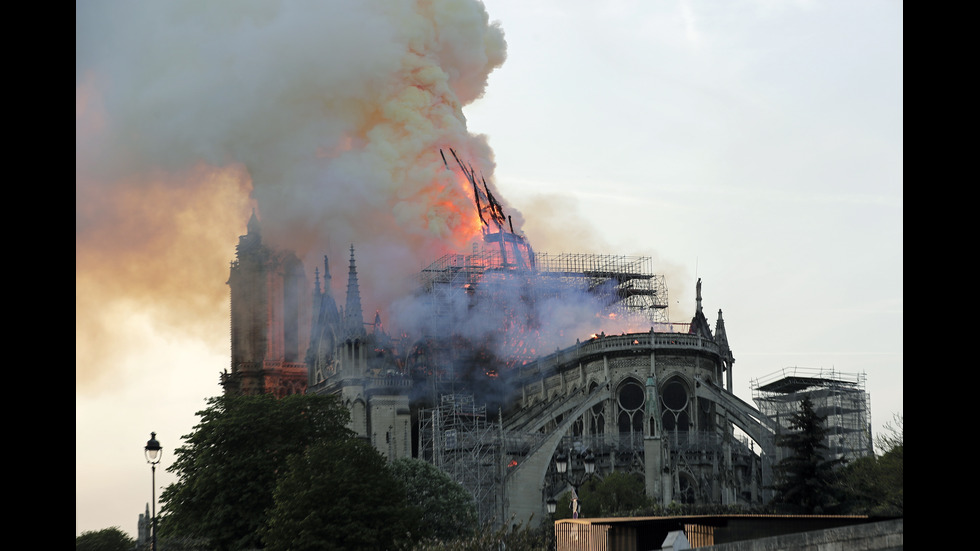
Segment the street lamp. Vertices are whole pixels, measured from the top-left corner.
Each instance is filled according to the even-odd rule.
[[[155,466],[160,462],[162,453],[162,448],[155,437],[155,432],[151,432],[151,438],[147,443],[144,449],[145,456],[148,463],[151,464],[151,486],[152,512],[152,550],[156,551],[157,547],[157,523],[155,513]]]
[[[573,475],[574,471],[571,460],[572,456],[571,452],[567,453],[563,450],[559,450],[558,454],[555,457],[555,469],[561,479],[562,479],[573,487],[573,518],[578,518],[578,510],[579,504],[577,503],[579,487],[592,477],[595,474],[596,462],[595,458],[590,448],[584,456],[578,454],[582,459],[584,473],[580,476]],[[547,502],[548,513],[554,513],[558,504],[553,498],[549,498]]]
[[[546,502],[547,511],[549,515],[554,515],[556,511],[557,507],[557,500],[553,497],[549,497]]]

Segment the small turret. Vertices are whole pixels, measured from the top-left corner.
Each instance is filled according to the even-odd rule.
[[[350,248],[350,262],[347,291],[346,304],[344,312],[347,337],[356,337],[365,335],[366,333],[364,326],[363,315],[356,268],[353,243]]]
[[[724,365],[723,367],[727,373],[726,385],[729,391],[733,391],[733,381],[732,368],[734,361],[734,357],[729,345],[721,308],[718,312],[718,317],[715,328],[715,340],[719,346]]]

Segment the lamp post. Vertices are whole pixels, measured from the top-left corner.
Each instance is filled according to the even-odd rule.
[[[145,456],[148,463],[151,464],[151,488],[152,510],[152,550],[156,551],[157,547],[157,522],[155,514],[155,466],[160,462],[162,453],[162,448],[155,437],[155,432],[151,432],[151,438],[147,443],[144,449]]]
[[[583,465],[583,473],[580,477],[573,474],[572,461],[573,454],[570,452],[566,454],[564,450],[560,450],[555,458],[555,468],[560,478],[565,481],[573,487],[573,500],[572,504],[573,512],[573,518],[578,518],[579,506],[577,502],[578,498],[578,491],[580,486],[594,475],[596,464],[595,458],[591,450],[587,450],[586,455],[578,454],[573,455],[580,455]],[[549,498],[547,505],[549,513],[555,512],[557,503],[553,498]]]

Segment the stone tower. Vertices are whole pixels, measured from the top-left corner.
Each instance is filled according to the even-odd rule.
[[[236,260],[232,262],[228,282],[231,295],[231,371],[222,374],[221,383],[226,395],[250,395],[270,393],[279,397],[290,394],[304,393],[307,385],[307,371],[301,346],[308,342],[308,326],[305,322],[309,306],[306,293],[307,285],[301,262],[292,252],[274,250],[263,243],[257,216],[254,211],[247,225],[247,235],[240,236],[236,251]]]

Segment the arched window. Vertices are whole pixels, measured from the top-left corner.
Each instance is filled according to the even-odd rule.
[[[661,400],[663,407],[662,420],[665,431],[690,431],[690,400],[687,386],[678,376],[666,381],[661,390]]]
[[[624,381],[619,387],[617,393],[617,403],[619,410],[617,417],[617,423],[622,443],[629,443],[634,446],[642,442],[645,395],[644,388],[636,379],[631,378]]]
[[[680,502],[684,504],[693,504],[697,502],[697,485],[695,480],[687,473],[681,472],[678,477],[679,487],[678,491],[679,495],[677,496]]]

